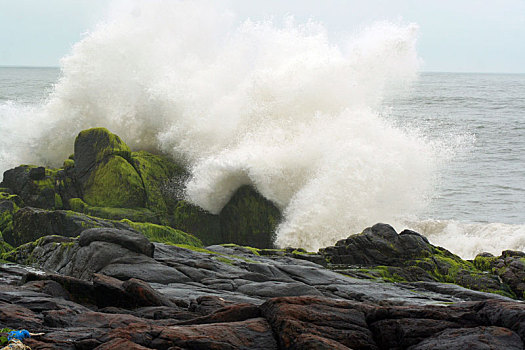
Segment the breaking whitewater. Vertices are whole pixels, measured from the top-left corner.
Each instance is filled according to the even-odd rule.
[[[238,21],[231,13],[208,9],[196,3],[151,3],[107,19],[75,45],[58,70],[1,68],[0,76],[0,171],[25,163],[57,165],[73,151],[72,141],[81,130],[102,125],[123,138],[132,148],[167,154],[191,168],[184,195],[192,203],[217,214],[237,188],[249,183],[281,209],[285,217],[278,227],[276,245],[318,250],[378,222],[389,222],[399,230],[409,227],[466,259],[484,250],[499,255],[503,249],[525,250],[525,195],[523,171],[525,148],[525,108],[517,97],[525,91],[525,79],[516,76],[496,77],[419,74],[421,61],[416,52],[417,25],[382,22],[336,39],[318,22],[296,23],[291,17],[280,22]],[[507,86],[510,78],[512,89],[505,89],[503,111],[490,109],[496,94],[485,93],[486,102],[481,102],[468,91],[469,82],[483,86]],[[493,127],[497,116],[499,129],[508,126],[506,144],[499,144],[488,150],[479,138],[502,138],[479,130]],[[498,187],[499,171],[505,174],[506,189],[492,193],[489,189]],[[32,84],[9,84],[18,79]],[[483,173],[491,164],[496,170]],[[460,186],[463,196],[454,192]]]

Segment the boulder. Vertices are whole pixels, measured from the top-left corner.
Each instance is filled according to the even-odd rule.
[[[496,292],[511,297],[515,296],[508,284],[504,283],[495,275],[488,274],[477,268],[474,263],[464,260],[445,249],[431,245],[425,237],[414,231],[404,230],[399,234],[388,224],[377,224],[366,229],[361,233],[339,241],[333,246],[319,250],[331,268],[339,272],[352,276],[362,278],[378,278],[391,282],[436,281],[440,282],[453,283],[476,290],[488,292]]]
[[[360,265],[366,266],[373,265],[398,266],[403,264],[406,260],[410,260],[431,255],[432,251],[431,247],[426,238],[412,231],[404,231],[399,235],[390,225],[384,224],[377,224],[373,226],[365,229],[361,234],[353,235],[344,240],[338,241],[334,247],[328,247],[321,251],[335,264]]]
[[[94,128],[80,132],[75,141],[73,171],[82,193],[82,198],[87,204],[97,207],[122,207],[126,208],[145,207],[145,189],[141,178],[131,163],[131,149],[116,135],[103,128]]]
[[[61,194],[74,193],[76,192],[72,183],[66,180],[67,176],[63,170],[40,167],[29,165],[21,165],[21,166],[8,170],[4,174],[3,181],[0,186],[8,188],[15,194],[19,195],[25,205],[48,209],[62,209],[64,205],[64,201]]]
[[[206,245],[210,245],[224,243],[221,235],[219,217],[209,213],[197,206],[193,205],[185,200],[181,200],[177,204],[173,212],[172,226],[185,232],[191,233],[197,237]]]
[[[222,209],[219,216],[222,243],[234,243],[259,248],[272,248],[275,237],[275,230],[281,219],[281,214],[279,209],[271,202],[258,193],[252,186],[242,186],[237,190],[229,201]]]
[[[76,177],[83,186],[90,174],[97,165],[108,157],[117,155],[129,160],[131,151],[127,145],[116,135],[103,128],[93,128],[80,132],[75,141],[74,148],[74,170]]]
[[[153,256],[154,245],[142,234],[132,231],[120,229],[104,228],[91,228],[83,231],[79,237],[78,244],[82,247],[87,246],[96,241],[101,242],[105,242],[117,244],[131,251],[151,257]]]
[[[211,245],[223,243],[231,243],[259,248],[273,248],[274,237],[276,228],[281,218],[280,210],[272,203],[263,197],[252,186],[241,186],[234,194],[218,215],[211,214],[200,208],[182,200],[177,203],[174,213],[172,225],[182,230],[193,234],[203,241],[204,245]]]
[[[519,298],[525,299],[525,252],[507,250],[502,252],[502,256],[495,257],[491,254],[484,253],[478,254],[474,260],[475,266],[482,270],[498,276],[505,284],[507,284],[514,294]]]
[[[186,169],[172,160],[164,156],[156,155],[143,151],[131,153],[132,160],[132,164],[139,174],[142,180],[144,186],[146,198],[145,203],[146,208],[167,218],[171,213],[175,207],[183,191],[184,181],[188,175]],[[167,222],[162,223],[167,224]]]
[[[12,234],[13,230],[13,215],[19,210],[19,206],[23,204],[19,196],[15,195],[5,192],[0,192],[0,253],[3,253],[12,249],[11,245],[4,240],[3,236],[6,235],[8,236]]]
[[[126,224],[104,220],[69,211],[65,211],[61,210],[51,211],[29,207],[24,207],[16,212],[13,217],[13,223],[12,230],[8,231],[4,234],[5,241],[16,247],[26,243],[34,241],[41,237],[52,235],[60,235],[66,237],[76,237],[85,229],[97,227],[105,227],[130,228]]]

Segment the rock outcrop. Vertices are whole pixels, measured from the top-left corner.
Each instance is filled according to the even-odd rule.
[[[507,250],[502,252],[502,256],[496,257],[489,253],[483,253],[478,255],[474,260],[474,265],[481,270],[482,270],[497,276],[506,284],[507,284],[517,297],[520,298],[525,299],[525,253],[520,251]]]
[[[353,235],[343,240],[338,241],[334,246],[319,250],[327,261],[330,268],[349,275],[361,278],[381,278],[385,280],[400,282],[433,281],[456,284],[475,290],[493,292],[512,297],[517,296],[508,281],[502,280],[495,274],[488,274],[473,263],[462,259],[443,248],[431,245],[425,237],[414,231],[405,230],[398,234],[389,224],[377,224],[364,230],[361,234]]]
[[[0,280],[4,282],[0,288],[0,327],[23,328],[44,334],[23,341],[33,349],[95,349],[304,349],[435,349],[462,350],[466,348],[481,349],[522,349],[525,336],[525,305],[505,298],[488,299],[486,294],[480,293],[478,301],[457,301],[452,305],[435,305],[436,300],[421,298],[418,303],[408,299],[398,300],[361,299],[358,294],[348,294],[344,299],[306,293],[302,295],[246,299],[242,301],[230,294],[201,294],[207,287],[211,292],[215,288],[190,282],[161,286],[134,278],[123,281],[100,274],[93,274],[90,281],[54,274],[34,274],[16,266],[2,265],[0,269]],[[204,264],[198,256],[206,254],[186,250],[186,255],[197,258],[196,264]],[[199,294],[179,293],[182,285],[198,290]],[[393,286],[389,295],[403,295],[402,288]],[[373,282],[367,289],[372,293],[381,283]],[[317,282],[311,285],[319,286],[322,279],[317,272]],[[286,266],[293,267],[297,261],[288,261]],[[333,282],[333,277],[324,279],[324,283]],[[351,287],[352,279],[347,278],[346,284]],[[278,266],[284,267],[282,260]]]
[[[21,207],[26,206],[48,210],[70,210],[96,217],[116,221],[126,219],[138,223],[142,222],[168,226],[195,235],[206,244],[233,243],[264,248],[273,248],[273,235],[280,218],[280,210],[249,185],[238,189],[219,215],[213,215],[184,201],[182,197],[184,182],[188,175],[184,167],[165,156],[152,154],[144,151],[134,152],[116,135],[102,127],[81,131],[75,141],[74,154],[64,162],[63,168],[55,169],[25,165],[6,171],[0,187],[0,216],[0,231],[10,231],[10,241],[17,245],[27,242],[30,237],[18,239],[21,233],[12,231],[13,214]],[[17,195],[20,200],[18,207],[3,208],[8,204],[2,204],[7,196]],[[38,233],[34,233],[32,240],[37,238]],[[48,229],[46,234],[55,234]]]

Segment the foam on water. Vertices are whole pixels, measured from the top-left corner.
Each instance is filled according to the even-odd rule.
[[[1,105],[0,165],[3,170],[24,162],[57,165],[71,153],[74,137],[84,128],[104,126],[119,135],[133,148],[165,152],[186,163],[193,170],[185,191],[189,200],[213,213],[218,213],[236,189],[243,184],[251,184],[283,210],[284,218],[277,231],[277,244],[317,250],[379,221],[397,222],[407,215],[416,215],[432,197],[439,164],[452,153],[444,142],[430,141],[414,128],[396,126],[379,113],[384,97],[408,86],[417,76],[419,60],[415,49],[417,26],[382,22],[333,42],[321,23],[298,24],[290,17],[281,23],[245,21],[239,24],[231,13],[219,11],[199,2],[171,2],[156,1],[133,6],[104,22],[73,47],[71,54],[62,60],[62,76],[46,103],[38,108]]]
[[[504,250],[510,249],[515,250],[525,251],[525,225],[516,225],[497,223],[468,223],[451,220],[429,220],[431,219],[414,222],[405,222],[398,227],[408,227],[425,235],[429,240],[433,244],[445,247],[455,253],[466,259],[471,259],[481,252],[489,252],[497,256]]]

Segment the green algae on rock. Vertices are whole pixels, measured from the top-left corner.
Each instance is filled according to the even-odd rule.
[[[83,197],[85,202],[92,206],[105,207],[118,207],[129,208],[144,207],[145,201],[145,192],[142,180],[132,165],[123,158],[119,156],[110,156],[109,158],[98,163],[83,186]]]
[[[105,128],[93,128],[80,132],[75,141],[74,148],[75,171],[78,178],[83,182],[84,178],[93,168],[96,164],[102,161],[108,156],[117,155],[129,160],[131,151],[127,145],[116,135]]]
[[[0,187],[5,187],[19,196],[25,205],[48,209],[63,209],[63,201],[59,189],[66,189],[63,180],[65,175],[61,169],[55,169],[40,167],[32,165],[23,165],[9,170],[4,173],[3,181],[0,185]]]
[[[380,278],[388,282],[400,282],[433,281],[447,283],[452,283],[475,290],[495,293],[514,298],[517,296],[512,290],[507,283],[501,282],[497,276],[478,269],[474,263],[463,259],[443,248],[431,245],[426,238],[413,231],[406,230],[398,234],[390,225],[382,224],[377,224],[366,229],[362,233],[350,236],[346,239],[338,241],[334,246],[321,249],[320,252],[325,258],[329,267],[346,275],[358,277]]]
[[[116,220],[127,219],[138,222],[149,222],[158,224],[162,223],[160,217],[148,209],[144,208],[125,208],[103,207],[99,207],[91,206],[86,203],[80,198],[71,198],[69,204],[71,210],[88,215],[105,219]]]
[[[220,230],[219,216],[211,214],[200,208],[186,201],[182,200],[176,204],[172,220],[172,226],[180,229],[185,232],[193,234],[199,238],[206,245],[210,245],[223,243]]]
[[[241,186],[235,193],[219,214],[222,243],[234,243],[248,245],[258,248],[273,248],[274,236],[276,228],[281,219],[281,214],[278,208],[271,202],[258,193],[252,186]]]
[[[173,186],[173,178],[183,178],[187,176],[187,172],[182,166],[163,156],[156,155],[143,151],[131,153],[132,163],[139,174],[142,180],[146,196],[145,206],[154,212],[167,216],[170,212],[170,208],[174,208],[178,199],[170,193],[166,193],[166,187],[169,182]]]
[[[128,225],[133,229],[141,233],[152,242],[171,244],[183,244],[195,247],[203,247],[202,242],[197,237],[182,231],[174,229],[168,226],[157,225],[150,223],[144,223],[134,222],[125,219],[120,221]]]

